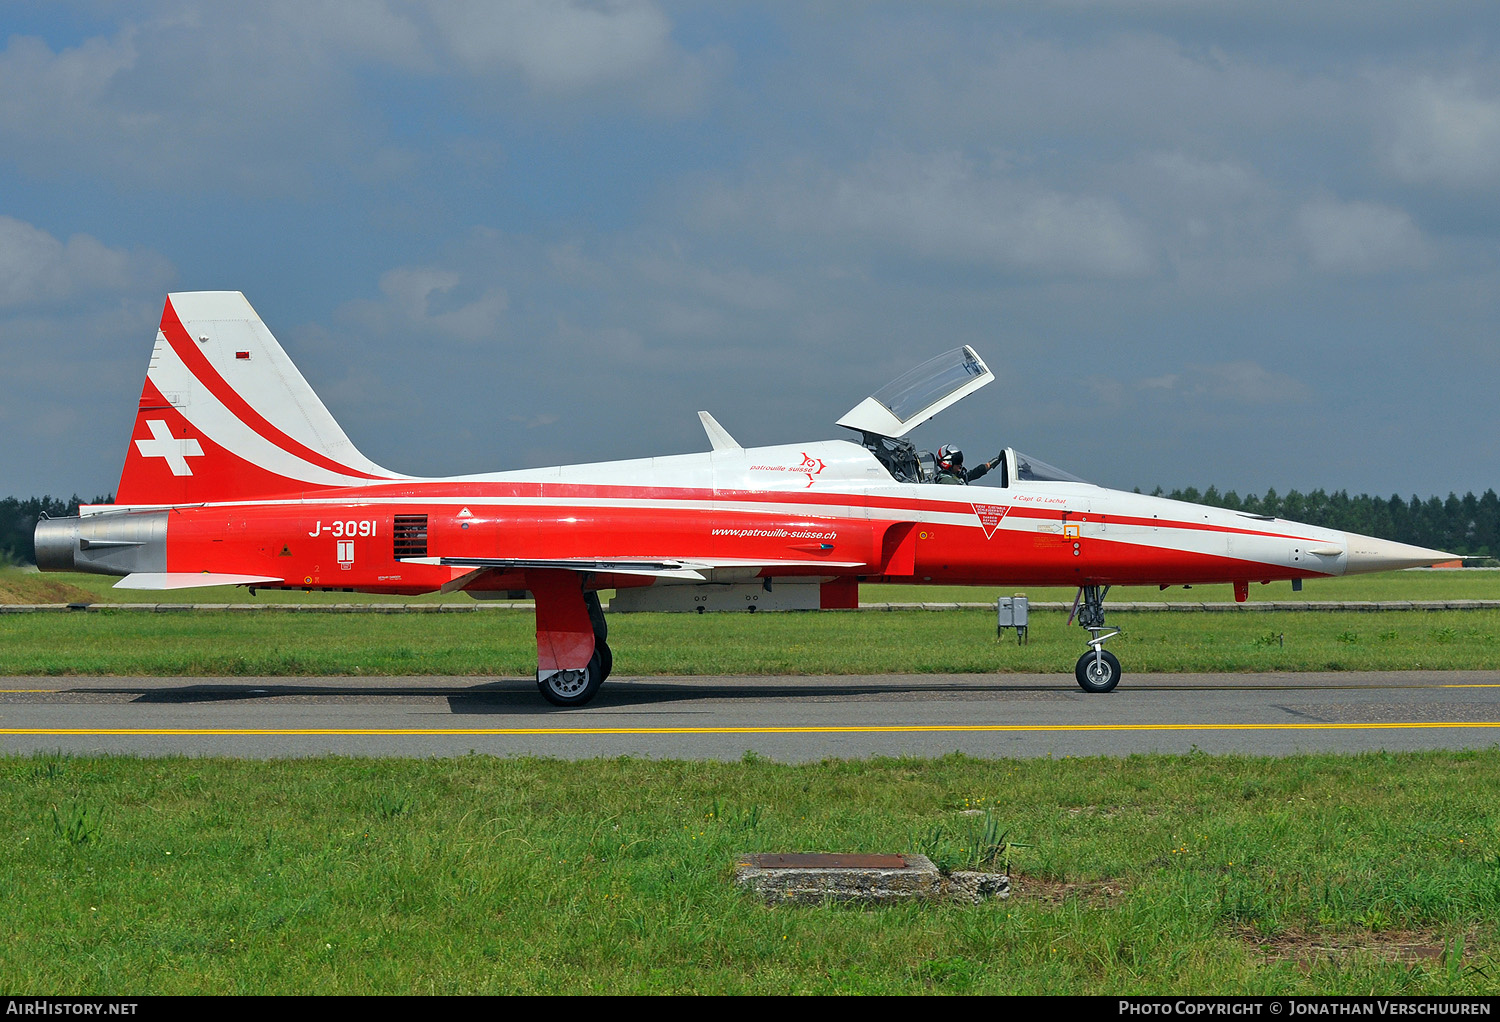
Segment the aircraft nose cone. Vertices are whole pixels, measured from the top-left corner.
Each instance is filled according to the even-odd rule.
[[[1345,533],[1347,553],[1345,573],[1350,574],[1392,570],[1430,565],[1457,559],[1453,554],[1358,534]]]

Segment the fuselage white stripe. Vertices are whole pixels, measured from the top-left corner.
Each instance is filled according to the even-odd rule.
[[[583,509],[699,512],[707,516],[724,514],[853,522],[878,521],[907,521],[930,526],[959,527],[984,532],[975,513],[863,505],[739,502],[709,496],[680,498],[609,498],[546,496],[413,496],[372,496],[362,499],[348,495],[343,499],[309,497],[298,500],[266,500],[217,502],[200,506],[227,510],[258,507],[279,507],[315,510],[344,507],[415,506],[468,507],[478,519],[491,509]],[[1282,537],[1233,534],[1213,528],[1178,527],[1166,522],[1158,527],[1107,523],[1101,531],[1084,521],[1079,540],[1116,543],[1134,547],[1164,549],[1182,553],[1227,557],[1281,569],[1291,567],[1286,555],[1293,541]],[[999,522],[994,534],[1060,533],[1060,520],[1008,515]],[[1343,574],[1342,559],[1309,557],[1302,567],[1324,574]]]

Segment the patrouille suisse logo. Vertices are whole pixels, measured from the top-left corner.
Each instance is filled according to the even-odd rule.
[[[801,464],[797,466],[795,470],[807,473],[809,481],[808,486],[811,487],[814,481],[813,477],[821,472],[825,468],[825,463],[820,459],[814,458],[803,452],[803,460]]]
[[[987,539],[991,538],[1008,511],[1010,507],[999,505],[975,503],[972,507],[984,530]]]

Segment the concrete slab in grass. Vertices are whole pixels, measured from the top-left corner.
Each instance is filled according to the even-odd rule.
[[[736,863],[735,883],[754,892],[770,903],[820,904],[826,901],[883,903],[950,898],[975,902],[1009,895],[1009,879],[1001,874],[956,873],[946,878],[927,857],[916,854],[893,855],[806,853],[764,853],[741,856]]]

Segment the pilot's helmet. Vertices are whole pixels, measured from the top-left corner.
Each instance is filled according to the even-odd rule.
[[[962,467],[963,461],[963,455],[960,449],[951,445],[943,445],[938,450],[936,459],[938,467],[944,471]]]

